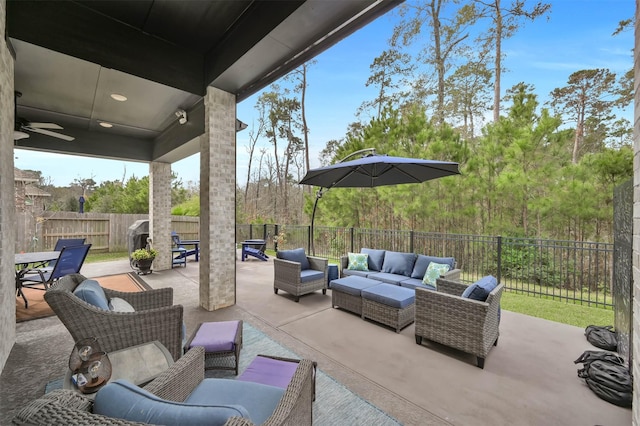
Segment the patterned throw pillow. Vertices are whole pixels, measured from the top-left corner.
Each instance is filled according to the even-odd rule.
[[[447,264],[442,264],[431,262],[427,268],[426,272],[423,279],[423,283],[432,286],[436,286],[436,279],[448,272],[451,267]]]
[[[348,270],[368,271],[368,254],[362,253],[348,253]]]

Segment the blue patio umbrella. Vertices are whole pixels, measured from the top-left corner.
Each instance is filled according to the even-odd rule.
[[[460,174],[458,163],[451,162],[380,155],[375,154],[371,148],[366,150],[358,151],[345,158],[345,160],[356,154],[370,153],[369,155],[353,160],[340,162],[332,165],[310,170],[300,182],[300,184],[312,185],[321,187],[317,194],[312,215],[311,228],[311,236],[313,233],[315,214],[318,201],[326,190],[336,187],[371,187],[422,182],[447,176]],[[312,252],[314,255],[313,237],[311,241]]]

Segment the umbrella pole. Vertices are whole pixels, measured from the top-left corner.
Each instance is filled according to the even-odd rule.
[[[310,240],[311,252],[312,256],[315,256],[314,235],[314,224],[316,211],[319,199],[322,197],[322,189],[321,189],[317,192],[312,214],[311,224],[310,231]]]

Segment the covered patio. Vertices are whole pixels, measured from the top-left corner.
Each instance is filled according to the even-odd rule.
[[[436,345],[416,345],[411,324],[398,335],[392,330],[331,306],[330,289],[324,297],[321,292],[301,297],[297,304],[285,293],[273,294],[273,261],[238,261],[236,285],[237,302],[234,306],[210,312],[198,306],[198,263],[189,261],[187,267],[151,273],[143,278],[153,288],[174,287],[174,303],[183,304],[188,334],[199,322],[235,319],[242,319],[302,357],[316,360],[320,369],[358,395],[406,425],[626,425],[631,424],[632,411],[601,401],[577,376],[574,361],[585,349],[594,349],[586,340],[582,329],[503,310],[499,344],[489,354],[484,370],[475,367],[475,357]],[[17,327],[17,340],[0,379],[0,424],[8,424],[16,409],[26,402],[42,395],[47,382],[61,377],[65,371],[73,341],[56,316],[19,323]],[[95,277],[132,271],[126,261],[84,264],[82,272],[86,277]]]

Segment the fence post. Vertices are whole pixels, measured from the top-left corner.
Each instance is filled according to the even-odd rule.
[[[308,239],[307,244],[307,252],[310,253],[311,253],[311,240],[313,237],[313,235],[311,235],[312,231],[311,232],[311,228],[310,224],[307,228]],[[312,253],[312,255],[315,255],[315,253]],[[314,246],[314,250],[315,252],[315,248]]]
[[[278,224],[274,224],[274,236],[273,240],[274,244],[274,249],[277,253],[278,249],[278,241],[276,237],[278,236],[279,232],[279,226]]]
[[[501,267],[502,247],[502,236],[497,236],[497,282],[500,283],[501,281]]]
[[[350,252],[354,252],[354,227],[350,228]]]
[[[409,250],[410,253],[414,253],[414,230],[410,230],[410,238],[409,245],[410,243]]]
[[[267,241],[267,224],[265,224],[267,223],[263,224],[263,240]]]

